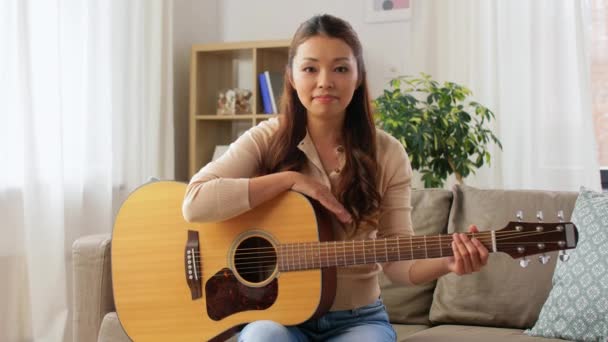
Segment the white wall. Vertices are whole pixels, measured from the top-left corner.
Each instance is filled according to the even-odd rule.
[[[174,97],[175,151],[175,179],[184,181],[188,179],[188,152],[189,130],[189,78],[191,45],[196,44],[213,43],[221,40],[219,33],[220,21],[218,14],[218,0],[175,0],[173,6],[173,36],[174,70]]]
[[[375,97],[381,93],[390,77],[402,73],[406,54],[409,31],[408,21],[404,21],[380,23],[365,23],[364,18],[364,0],[320,0],[298,1],[272,0],[223,0],[219,2],[220,34],[222,41],[237,41],[283,39],[291,39],[299,24],[316,14],[328,13],[342,18],[348,21],[357,32],[364,48],[364,57],[368,73],[371,94]]]

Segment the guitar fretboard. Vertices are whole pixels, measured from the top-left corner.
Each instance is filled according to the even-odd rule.
[[[452,235],[437,235],[433,236],[416,236],[366,240],[337,241],[284,244],[278,246],[278,264],[280,272],[313,269],[336,266],[347,266],[397,261],[446,257],[453,255],[452,244]],[[493,245],[495,241],[492,232],[466,234],[471,238],[475,237],[487,247],[489,251],[494,251]]]

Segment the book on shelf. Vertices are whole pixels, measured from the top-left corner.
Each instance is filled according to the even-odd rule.
[[[270,97],[270,93],[268,85],[270,83],[266,80],[266,76],[264,72],[258,75],[258,78],[261,97],[262,97],[262,101],[264,113],[268,114],[272,114],[273,113],[272,108],[272,103]]]
[[[280,98],[283,88],[283,74],[279,72],[265,71],[259,75],[260,89],[261,91],[263,104],[265,113],[271,113],[278,114],[280,107]]]

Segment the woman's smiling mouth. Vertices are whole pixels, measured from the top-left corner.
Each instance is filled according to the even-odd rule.
[[[315,100],[320,103],[329,103],[333,101],[338,99],[337,97],[329,95],[319,95],[321,96],[317,96],[313,97],[313,100]]]

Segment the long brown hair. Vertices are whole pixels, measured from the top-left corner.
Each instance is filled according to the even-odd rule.
[[[351,101],[347,107],[343,130],[345,161],[339,183],[334,192],[339,200],[352,215],[355,223],[354,227],[359,227],[363,221],[376,227],[380,197],[377,186],[376,133],[368,93],[365,66],[363,60],[361,45],[356,33],[347,22],[339,18],[327,14],[315,16],[300,25],[292,40],[288,55],[288,60],[284,77],[284,86],[281,98],[281,112],[279,129],[270,141],[269,153],[265,156],[261,172],[265,174],[289,170],[301,171],[306,160],[302,151],[296,145],[306,136],[307,111],[290,82],[292,73],[293,62],[298,46],[311,37],[319,35],[340,39],[350,46],[356,59],[359,80]]]

